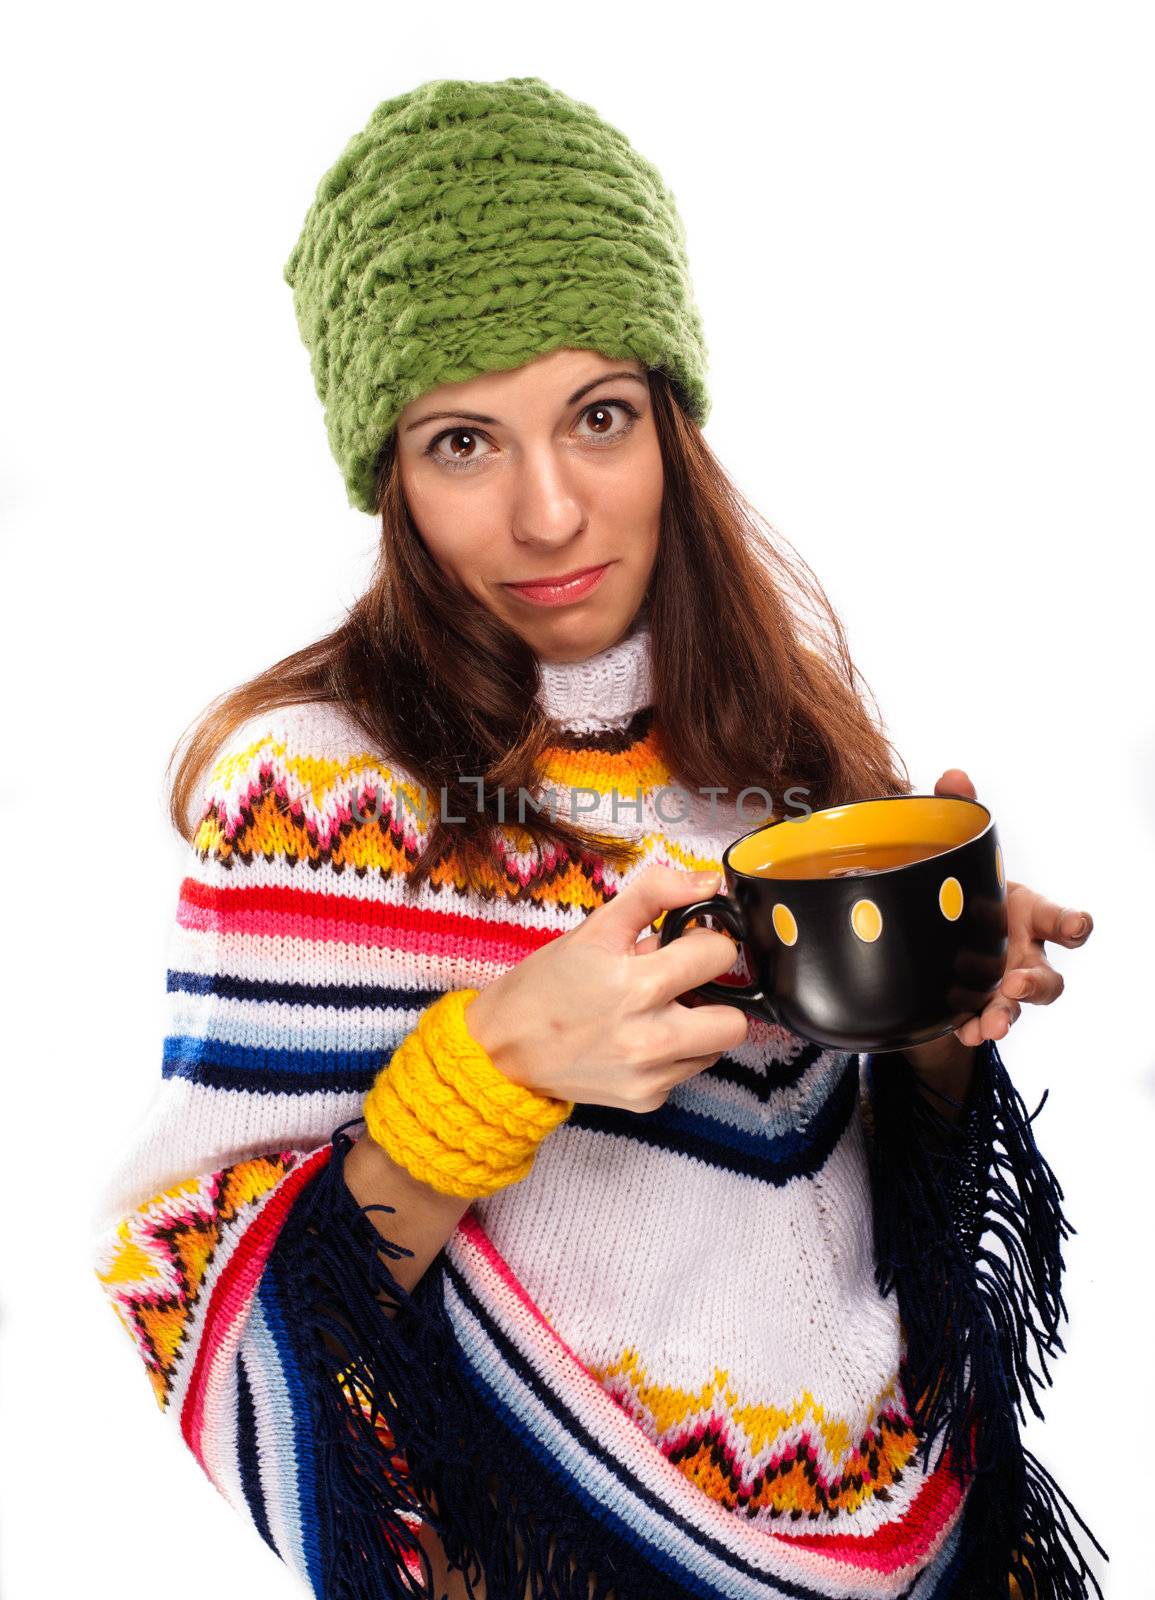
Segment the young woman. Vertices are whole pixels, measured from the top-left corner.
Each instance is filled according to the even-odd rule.
[[[660,916],[713,888],[726,844],[800,793],[811,808],[911,788],[873,717],[822,588],[741,499],[705,444],[704,348],[676,208],[658,173],[589,107],[525,77],[491,84],[438,80],[382,104],[322,181],[286,270],[349,501],[381,519],[375,579],[338,629],[225,696],[198,726],[175,775],[172,817],[192,846],[173,935],[162,1084],[100,1205],[96,1272],[144,1360],[158,1402],[222,1494],[316,1595],[659,1596],[1075,1596],[1098,1590],[1062,1508],[1078,1514],[1020,1441],[1018,1423],[1060,1342],[1062,1198],[997,1050],[1024,1002],[1049,1003],[1062,989],[1042,942],[1081,943],[1091,921],[1011,882],[1007,975],[984,1011],[941,1040],[875,1058],[824,1049],[732,1007],[679,1001],[698,982],[730,977],[736,947],[712,928],[659,949]],[[935,791],[975,796],[966,774],[950,770]]]

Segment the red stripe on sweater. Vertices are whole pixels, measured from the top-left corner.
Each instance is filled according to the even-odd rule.
[[[286,917],[299,926],[302,921],[331,926],[329,935],[319,926],[315,937],[341,936],[341,930],[349,930],[355,939],[358,930],[389,927],[407,936],[498,942],[533,950],[560,936],[559,930],[527,928],[511,921],[498,922],[456,911],[431,910],[278,885],[246,885],[235,888],[206,885],[189,876],[181,884],[177,920],[193,922],[200,928],[211,926],[222,932],[251,932],[256,919]]]

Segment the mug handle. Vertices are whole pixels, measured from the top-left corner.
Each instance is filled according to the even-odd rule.
[[[745,918],[740,906],[724,894],[718,893],[706,899],[683,906],[666,909],[659,932],[659,948],[663,948],[682,934],[691,919],[708,914],[716,916],[740,944],[746,940]],[[773,1007],[757,983],[751,982],[744,985],[724,985],[711,980],[707,980],[684,992],[753,1012],[764,1020],[773,1013]]]

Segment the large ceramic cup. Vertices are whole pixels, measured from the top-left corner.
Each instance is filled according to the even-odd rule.
[[[667,946],[693,919],[714,918],[740,943],[750,982],[704,982],[686,994],[736,1006],[822,1045],[851,1051],[882,1052],[912,1047],[947,1033],[980,1011],[997,988],[1005,970],[1007,926],[1004,864],[992,815],[981,803],[957,797],[914,795],[867,799],[760,826],[729,844],[722,859],[727,892],[664,913],[659,945]]]

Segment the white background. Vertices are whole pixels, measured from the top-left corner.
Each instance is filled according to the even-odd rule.
[[[165,950],[184,854],[163,813],[162,777],[171,746],[211,698],[335,625],[368,576],[377,525],[346,505],[281,272],[319,178],[378,102],[434,77],[538,76],[596,107],[662,169],[682,212],[710,353],[710,443],[746,494],[815,568],[920,791],[959,764],[997,817],[1009,873],[1097,921],[1084,951],[1049,950],[1068,987],[1052,1007],[1028,1007],[1001,1049],[1031,1108],[1051,1088],[1036,1130],[1079,1232],[1067,1249],[1068,1350],[1028,1439],[1113,1554],[1104,1587],[1111,1600],[1155,1594],[1150,1558],[1152,1028],[1149,1020],[1152,835],[1153,240],[1154,50],[1144,7],[978,4],[671,9],[667,6],[27,6],[10,16],[0,57],[4,178],[3,583],[5,998],[0,1560],[3,1599],[109,1590],[127,1599],[297,1592],[294,1578],[226,1505],[162,1421],[145,1376],[88,1266],[88,1205],[160,1076]]]

